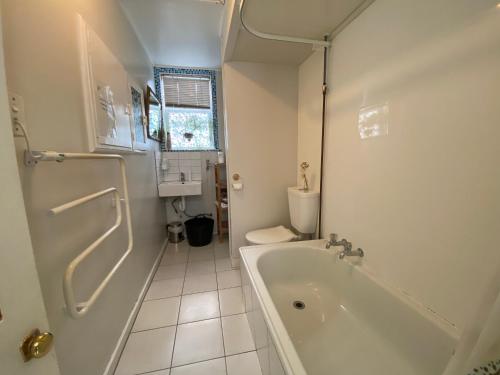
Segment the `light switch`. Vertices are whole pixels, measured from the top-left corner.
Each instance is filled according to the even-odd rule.
[[[26,129],[25,115],[24,106],[24,102],[23,98],[19,95],[9,92],[9,106],[14,136],[19,137],[23,137],[24,135],[19,125],[22,124]]]

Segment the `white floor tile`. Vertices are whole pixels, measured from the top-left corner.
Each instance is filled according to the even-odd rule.
[[[171,375],[226,375],[226,367],[224,358],[220,358],[212,360],[179,367],[171,368]]]
[[[176,327],[168,327],[158,329],[134,333],[130,335],[121,357],[120,361],[114,375],[133,375],[156,370],[169,368],[174,342]]]
[[[181,264],[177,264],[168,266],[160,266],[157,270],[154,277],[154,280],[161,280],[178,278],[182,278],[185,276],[186,268],[186,263],[179,263]]]
[[[203,246],[190,246],[190,251],[203,251],[209,249],[214,249],[214,240],[207,245]]]
[[[214,247],[228,247],[229,245],[229,240],[228,236],[224,236],[223,241],[224,242],[220,242],[218,236],[215,240],[214,238]]]
[[[262,375],[257,355],[255,351],[250,352],[232,356],[226,358],[227,366],[227,375]]]
[[[153,372],[149,372],[146,374],[144,375],[169,375],[170,373],[170,369],[166,369],[166,370],[155,371]]]
[[[219,291],[220,307],[222,317],[223,316],[237,314],[241,314],[245,312],[245,308],[243,298],[242,289],[240,286],[235,288],[223,289]]]
[[[164,255],[160,264],[161,266],[178,264],[185,263],[187,262],[188,258],[188,253],[187,251],[183,251],[181,252],[176,252],[172,253],[166,252]]]
[[[174,298],[161,299],[148,301],[144,301],[141,307],[132,330],[133,332],[150,329],[176,325],[178,316],[180,301],[180,297],[172,297]]]
[[[201,261],[214,260],[214,252],[212,247],[208,248],[202,247],[201,248],[197,248],[195,249],[191,248],[189,255],[188,262],[196,262]]]
[[[240,314],[238,315],[228,316],[222,318],[222,324],[224,336],[224,343],[226,355],[231,355],[249,351],[255,350],[255,346],[247,319],[245,314]]]
[[[230,270],[232,271],[217,272],[217,277],[218,289],[223,289],[236,287],[241,286],[241,279],[240,270]]]
[[[215,249],[214,254],[215,252],[215,258],[218,259],[222,258],[226,258],[230,257],[229,248],[228,244],[217,246],[219,245],[215,245]]]
[[[176,252],[187,252],[190,248],[189,244],[187,240],[184,240],[184,241],[177,243],[168,243],[166,251],[167,252],[171,253]]]
[[[217,291],[213,291],[211,292],[200,293],[181,296],[182,300],[181,305],[179,319],[179,324],[214,318],[219,317],[219,304]]]
[[[177,279],[169,279],[165,280],[153,281],[146,295],[145,300],[157,299],[162,298],[167,298],[181,295],[183,284],[184,278],[179,278]]]
[[[212,319],[191,323],[178,325],[172,366],[178,366],[216,358],[224,356],[224,352],[220,322],[220,319]]]
[[[230,258],[219,258],[215,260],[216,267],[216,271],[219,272],[232,270],[231,262]]]
[[[215,273],[215,264],[213,260],[209,260],[207,261],[200,261],[188,263],[186,275],[188,277],[211,273]]]
[[[189,294],[217,290],[217,284],[215,272],[211,274],[207,274],[196,276],[190,277],[186,277],[184,283],[183,294]]]

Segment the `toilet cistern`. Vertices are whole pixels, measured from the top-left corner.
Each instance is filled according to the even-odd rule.
[[[309,190],[307,191],[300,187],[291,187],[287,189],[289,206],[290,220],[291,227],[297,232],[295,232],[281,225],[273,227],[254,230],[246,233],[245,237],[249,244],[254,245],[270,244],[274,243],[287,242],[294,240],[300,240],[306,237],[312,237],[316,230],[316,225],[318,217],[319,205],[319,192]]]

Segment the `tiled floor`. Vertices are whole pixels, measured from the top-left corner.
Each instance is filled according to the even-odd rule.
[[[139,374],[162,375],[262,375],[249,326],[244,309],[241,285],[240,272],[231,268],[227,242],[222,244],[214,240],[213,244],[200,248],[192,248],[185,242],[178,245],[169,244],[142,305],[114,375],[135,375]]]

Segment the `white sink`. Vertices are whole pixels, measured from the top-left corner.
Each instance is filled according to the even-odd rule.
[[[180,182],[174,181],[176,182],[166,182],[158,184],[159,196],[162,197],[170,197],[185,196],[202,195],[201,181],[192,181]]]

